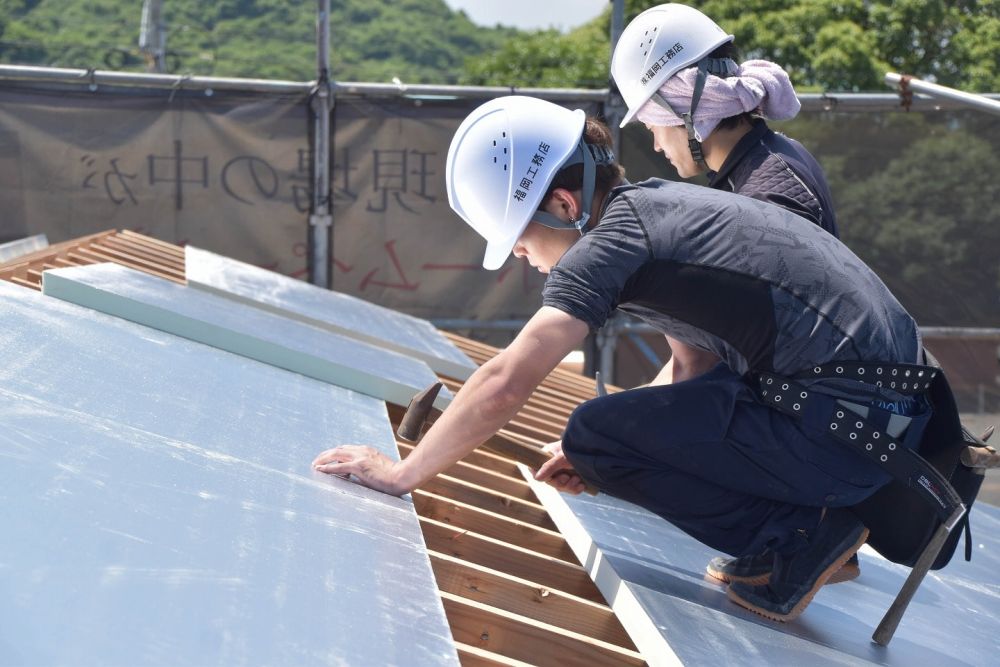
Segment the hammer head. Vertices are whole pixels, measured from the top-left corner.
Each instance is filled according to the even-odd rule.
[[[436,382],[412,398],[409,403],[395,435],[406,441],[415,443],[419,440],[423,426],[432,411],[434,402],[442,387],[442,382]]]

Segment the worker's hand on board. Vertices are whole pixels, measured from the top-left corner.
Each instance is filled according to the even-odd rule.
[[[398,484],[398,462],[391,459],[372,447],[367,446],[345,445],[321,452],[312,463],[313,469],[324,473],[338,475],[346,478],[352,475],[365,486],[393,495],[401,495],[409,490]]]
[[[563,452],[561,441],[556,441],[545,446],[542,450],[551,455],[550,459],[541,466],[535,474],[535,480],[546,482],[560,491],[574,495],[578,495],[585,490],[586,486],[582,479],[575,471]]]

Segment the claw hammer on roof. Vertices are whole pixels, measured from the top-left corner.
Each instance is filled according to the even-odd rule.
[[[410,401],[396,431],[396,435],[403,440],[415,444],[419,442],[425,425],[434,410],[433,404],[442,387],[442,383],[436,382],[413,397]],[[484,444],[498,453],[534,469],[538,468],[551,457],[540,448],[517,442],[498,434],[492,437]],[[587,483],[585,491],[595,496],[599,490]]]

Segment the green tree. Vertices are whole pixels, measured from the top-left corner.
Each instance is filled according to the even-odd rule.
[[[871,174],[852,174],[850,169],[833,176],[840,182],[837,190],[838,216],[843,222],[843,240],[874,268],[922,325],[996,326],[996,314],[1000,305],[1000,262],[996,261],[1000,240],[1000,185],[992,172],[983,166],[994,164],[1000,155],[998,147],[981,136],[981,129],[953,119],[948,123],[906,122],[910,140],[894,159],[876,161],[882,167]],[[855,155],[850,162],[859,163],[863,157]]]
[[[385,82],[397,77],[408,83],[458,83],[465,57],[494,50],[516,30],[504,28],[484,29],[473,24],[464,13],[451,11],[442,0],[331,0],[332,75],[334,79]],[[315,77],[315,2],[304,0],[164,0],[163,17],[168,29],[168,68],[173,73],[307,80]],[[141,4],[138,0],[0,0],[0,63],[143,71],[146,63],[137,48]]]
[[[882,75],[890,69],[971,91],[986,92],[1000,89],[1000,0],[706,0],[686,2],[700,9],[733,34],[744,58],[765,58],[785,66],[799,90],[852,91],[883,91]],[[609,60],[610,7],[598,19],[566,35],[553,34],[540,43],[534,35],[517,35],[502,47],[502,59],[494,54],[471,58],[466,68],[466,81],[492,85],[533,85],[552,76],[554,53],[560,58],[564,86],[593,85],[594,75],[589,62]],[[626,23],[656,2],[626,0]]]

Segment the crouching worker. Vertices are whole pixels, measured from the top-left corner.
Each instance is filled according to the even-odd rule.
[[[924,373],[916,324],[875,274],[832,235],[779,207],[731,193],[656,179],[630,185],[611,153],[608,129],[585,115],[537,99],[514,96],[493,100],[476,109],[461,125],[449,150],[446,179],[451,207],[487,241],[484,267],[497,270],[512,252],[547,275],[542,306],[505,350],[477,370],[407,459],[398,463],[365,446],[343,446],[319,454],[313,467],[331,474],[353,474],[365,485],[397,495],[415,489],[462,458],[511,419],[546,375],[617,309],[637,315],[677,342],[671,383],[617,393],[582,404],[570,418],[561,447],[537,475],[572,491],[575,475],[607,492],[650,510],[708,546],[732,555],[752,576],[734,575],[727,594],[738,604],[779,621],[797,617],[824,583],[863,545],[868,531],[848,508],[873,494],[890,476],[847,436],[862,424],[902,447],[915,447],[930,411],[914,380],[902,384],[903,373]]]

